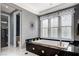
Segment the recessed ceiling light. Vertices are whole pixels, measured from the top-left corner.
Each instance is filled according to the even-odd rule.
[[[53,3],[49,3],[49,5],[53,5]]]
[[[6,8],[9,8],[9,6],[6,6]]]

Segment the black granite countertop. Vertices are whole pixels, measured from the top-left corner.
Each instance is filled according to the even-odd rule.
[[[78,45],[70,44],[69,45],[65,51],[74,52],[75,53],[79,53],[79,46]]]

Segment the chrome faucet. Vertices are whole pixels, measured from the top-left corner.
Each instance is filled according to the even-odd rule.
[[[60,46],[62,46],[62,40],[60,40]]]

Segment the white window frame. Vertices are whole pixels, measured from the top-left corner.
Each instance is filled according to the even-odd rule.
[[[52,17],[58,16],[58,23],[59,24],[58,27],[55,28],[58,28],[58,38],[56,38],[57,40],[62,40],[62,39],[65,39],[65,42],[67,40],[67,41],[74,41],[74,13],[76,13],[74,12],[74,8],[68,9],[68,10],[59,11],[58,13],[55,13],[51,15],[47,15],[47,17],[46,16],[42,18],[48,18],[48,37],[50,39],[51,38],[51,39],[54,39],[54,38],[51,38],[51,33],[50,33],[51,32],[51,22],[50,22]],[[71,27],[71,39],[68,38],[61,38],[60,34],[61,34],[61,25],[60,24],[61,24],[61,15],[63,15],[65,12],[66,14],[68,13],[72,15],[72,20],[71,20],[72,21],[72,25],[70,26]],[[40,20],[43,20],[43,19],[41,19],[41,17],[40,17]],[[40,29],[41,29],[41,26],[40,26]],[[41,33],[41,30],[40,30],[40,33]],[[40,34],[40,36],[42,35]],[[68,12],[66,13],[66,12]],[[60,14],[62,14],[60,15]],[[68,26],[69,27],[69,26]]]
[[[14,14],[14,46],[16,49],[16,16],[19,12],[20,14],[20,44],[19,48],[21,49],[22,43],[22,14],[21,16],[22,12],[21,11],[18,11],[14,12],[13,16]]]

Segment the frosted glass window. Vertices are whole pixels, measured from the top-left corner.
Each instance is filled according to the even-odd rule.
[[[41,37],[48,37],[48,28],[42,28],[41,33]]]
[[[58,17],[55,17],[51,19],[51,27],[58,27]]]
[[[70,14],[65,15],[61,16],[61,26],[71,26],[72,24],[72,15]]]
[[[43,19],[45,20],[41,20],[41,37],[48,37],[48,19]]]
[[[48,19],[44,19],[46,20],[42,20],[42,27],[48,27]]]
[[[71,39],[71,27],[62,27],[61,30],[61,37],[64,38]]]
[[[51,23],[50,21],[51,25],[51,38],[58,38],[58,17],[53,17],[55,18],[51,18]]]
[[[62,39],[67,40],[72,39],[72,37],[70,36],[72,36],[71,32],[72,28],[71,30],[72,26],[72,14],[68,14],[61,16],[61,23],[60,21],[61,29],[61,38],[64,38]]]
[[[73,40],[73,37],[71,37],[75,34],[72,34],[73,30],[72,32],[73,28],[72,30],[73,25],[72,27],[73,22],[72,24],[73,18],[72,20],[73,16],[72,18],[73,12],[72,10],[64,10],[66,11],[61,11],[54,14],[51,14],[46,16],[42,18],[40,18],[41,22],[41,37],[45,37],[54,39],[58,39],[61,40],[59,39],[64,40]],[[49,26],[49,27],[48,28],[48,26]]]
[[[51,28],[51,38],[58,38],[58,28]]]

